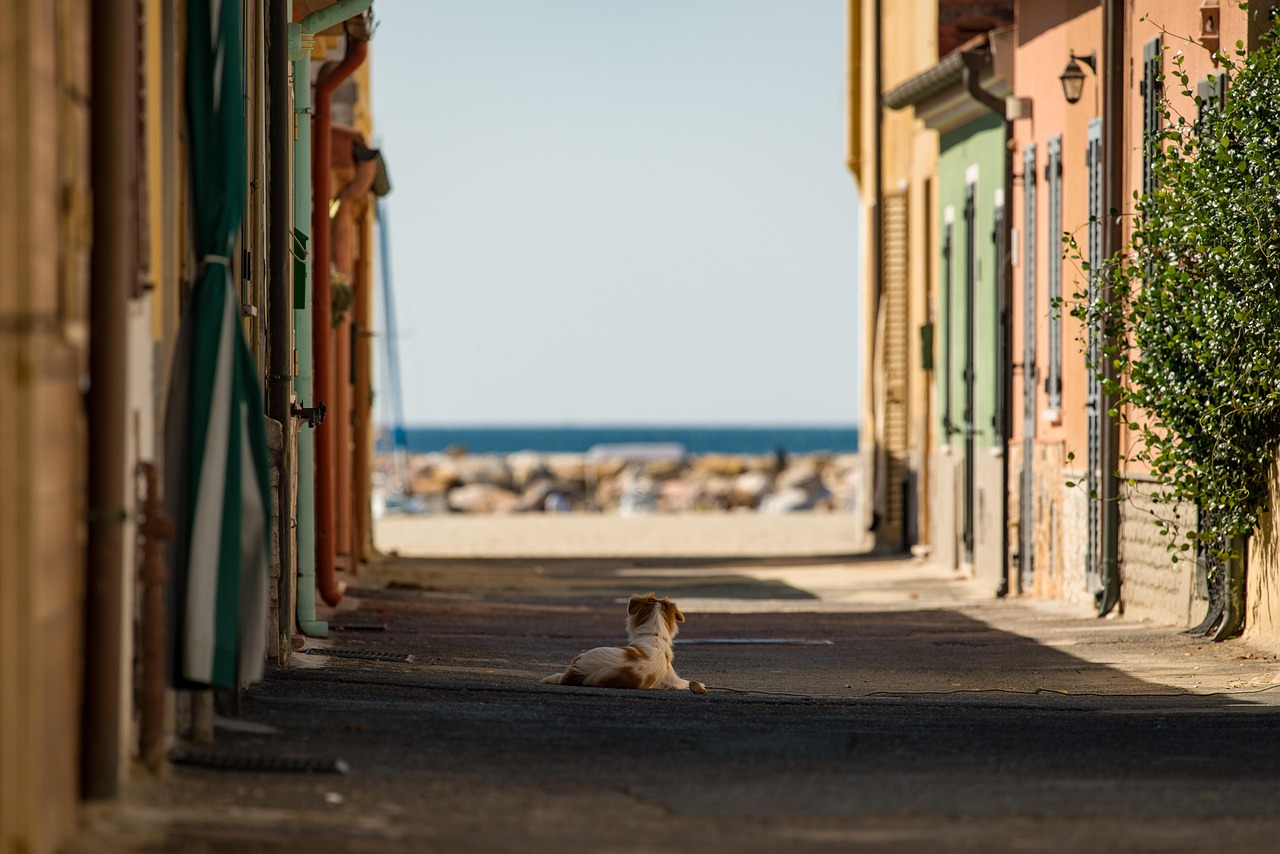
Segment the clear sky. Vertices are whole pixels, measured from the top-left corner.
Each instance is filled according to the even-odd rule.
[[[859,421],[861,339],[857,193],[844,162],[845,0],[377,0],[373,68],[375,123],[395,187],[387,200],[406,419],[409,424],[849,424]]]

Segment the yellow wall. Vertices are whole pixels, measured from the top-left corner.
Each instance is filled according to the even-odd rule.
[[[877,222],[880,216],[874,189],[879,158],[881,187],[885,193],[907,192],[910,257],[907,329],[909,464],[916,472],[920,510],[916,523],[920,540],[928,538],[927,463],[933,438],[929,426],[929,378],[922,369],[918,335],[920,325],[927,321],[930,289],[929,268],[923,261],[931,232],[926,225],[931,203],[926,193],[928,181],[936,172],[937,148],[936,135],[924,129],[911,110],[880,110],[876,76],[877,62],[881,70],[881,91],[887,91],[937,63],[937,0],[881,0],[880,25],[876,25],[877,4],[869,0],[849,0],[849,75],[848,164],[860,191],[863,310],[863,408],[860,441],[867,460],[869,495],[874,499],[870,480],[878,431],[876,405],[880,380],[877,369],[878,271]],[[880,150],[876,150],[876,113],[880,113]]]
[[[0,472],[0,679],[0,851],[54,851],[75,826],[78,785],[78,744],[82,650],[83,570],[83,474],[86,451],[79,382],[84,360],[88,238],[88,110],[81,93],[88,91],[86,6],[83,0],[15,0],[7,5],[6,26],[0,29],[0,180],[7,202],[0,205]]]

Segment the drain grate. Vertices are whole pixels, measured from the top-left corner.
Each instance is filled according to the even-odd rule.
[[[414,657],[409,654],[329,648],[309,648],[301,651],[306,654],[328,656],[359,660],[400,663],[410,663],[414,661]]]
[[[718,644],[741,645],[802,645],[825,646],[834,645],[833,641],[824,639],[776,638],[684,638],[673,641],[677,644]]]
[[[331,773],[346,774],[349,769],[346,761],[336,758],[291,757],[268,756],[257,754],[236,755],[190,751],[181,751],[171,755],[170,760],[173,764],[197,766],[219,770],[258,772],[303,773]]]

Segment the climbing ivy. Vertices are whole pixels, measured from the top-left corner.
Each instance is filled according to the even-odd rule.
[[[1099,356],[1090,366],[1119,403],[1111,413],[1135,438],[1127,460],[1144,464],[1157,482],[1155,500],[1166,504],[1191,503],[1200,508],[1200,531],[1179,531],[1176,511],[1171,522],[1159,521],[1174,557],[1193,548],[1196,540],[1221,546],[1254,531],[1268,503],[1267,477],[1280,435],[1280,57],[1274,40],[1247,54],[1239,41],[1233,54],[1215,56],[1229,85],[1225,101],[1188,118],[1167,98],[1160,104],[1163,126],[1146,140],[1157,188],[1136,199],[1128,242],[1100,271],[1079,263],[1087,276],[1106,278],[1111,290],[1106,302],[1077,293],[1071,313],[1102,340]],[[1204,108],[1184,69],[1184,53],[1173,52],[1164,90],[1177,89],[1186,102]],[[1075,247],[1074,239],[1066,238],[1069,254]]]

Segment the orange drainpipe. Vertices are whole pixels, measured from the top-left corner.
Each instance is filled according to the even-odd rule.
[[[350,573],[354,568],[351,558],[351,490],[352,482],[351,459],[351,415],[352,398],[350,361],[351,353],[352,307],[348,307],[343,319],[334,329],[334,389],[335,411],[334,432],[335,488],[334,499],[336,564]],[[337,268],[347,275],[352,286],[351,267],[340,258],[335,258]]]
[[[313,189],[312,233],[313,258],[313,313],[314,397],[318,400],[334,400],[329,266],[330,262],[330,240],[329,223],[331,145],[330,138],[332,94],[364,60],[367,53],[367,43],[348,38],[346,54],[337,67],[317,83],[314,102],[312,177]],[[334,535],[335,519],[334,505],[335,437],[331,419],[316,428],[316,569],[317,585],[324,601],[332,606],[341,602],[342,590],[336,580]]]
[[[370,484],[372,468],[372,446],[371,344],[372,304],[373,200],[369,198],[358,224],[358,251],[355,269],[356,290],[354,312],[358,333],[354,336],[356,373],[354,384],[353,428],[354,432],[354,525],[352,550],[353,566],[369,561],[372,541],[371,533]]]
[[[354,291],[355,301],[335,331],[335,455],[336,473],[335,510],[336,564],[352,573],[358,572],[360,560],[353,545],[356,523],[354,511],[359,480],[368,480],[368,473],[353,472],[353,437],[356,421],[355,402],[355,331],[360,328],[358,313],[363,290],[367,290],[367,283],[360,282],[356,235],[358,224],[368,206],[369,191],[376,174],[376,163],[371,160],[356,162],[353,147],[358,136],[346,128],[332,128],[333,170],[354,171],[351,179],[336,192],[339,206],[330,223],[331,253],[335,267],[346,276]]]

